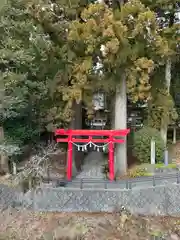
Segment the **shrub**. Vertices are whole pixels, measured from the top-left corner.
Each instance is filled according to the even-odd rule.
[[[163,158],[164,150],[164,144],[159,131],[153,128],[147,127],[145,127],[140,130],[134,133],[134,137],[133,152],[134,154],[141,163],[150,163],[151,149],[151,139],[153,138],[155,142],[156,154],[156,163],[162,162]]]
[[[134,169],[133,169],[128,172],[128,176],[131,178],[139,177],[146,176],[151,176],[150,172],[149,174],[146,168],[136,168]]]

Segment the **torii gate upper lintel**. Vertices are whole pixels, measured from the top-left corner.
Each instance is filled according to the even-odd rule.
[[[67,176],[67,180],[71,180],[72,176],[72,164],[73,144],[76,145],[76,143],[85,143],[85,147],[92,144],[96,146],[98,149],[102,147],[104,147],[102,146],[98,146],[94,143],[104,143],[104,146],[109,146],[108,147],[109,155],[108,164],[109,162],[109,177],[111,181],[113,181],[115,176],[114,171],[114,143],[124,143],[125,139],[119,139],[116,137],[125,137],[130,131],[129,129],[117,130],[81,130],[67,129],[69,130],[62,129],[58,129],[54,132],[56,136],[67,136],[66,138],[58,137],[57,137],[56,141],[59,142],[67,142],[68,144],[68,151]],[[104,138],[94,139],[93,136],[104,136],[107,138]],[[88,136],[88,138],[86,139],[79,138],[79,136]],[[83,149],[83,144],[82,147]]]

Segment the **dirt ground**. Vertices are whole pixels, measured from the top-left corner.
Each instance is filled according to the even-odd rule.
[[[164,217],[153,217],[133,216],[127,212],[109,214],[105,213],[90,214],[86,213],[34,213],[23,210],[8,209],[0,214],[0,240],[79,240],[128,240],[138,240],[153,239],[149,236],[153,235],[157,236],[168,235],[167,240],[180,240],[180,218]]]
[[[170,145],[168,149],[169,151],[169,155],[173,162],[180,163],[180,141],[176,141],[178,142],[175,144]]]

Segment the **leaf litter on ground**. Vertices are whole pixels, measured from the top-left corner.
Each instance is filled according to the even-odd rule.
[[[18,210],[10,208],[0,214],[0,240],[78,240],[76,239],[91,240],[138,240],[152,239],[151,236],[166,236],[168,240],[176,240],[180,239],[180,218],[171,217],[169,216],[165,217],[159,216],[146,216],[132,215],[128,213],[67,213],[33,212],[25,210]]]

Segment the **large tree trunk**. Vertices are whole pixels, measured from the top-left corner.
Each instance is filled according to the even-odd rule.
[[[127,100],[126,83],[126,79],[124,76],[122,79],[121,85],[116,89],[115,108],[115,129],[126,129],[127,127]],[[127,170],[127,143],[125,138],[125,143],[116,145],[115,162],[115,169],[116,175],[122,175],[126,174]]]
[[[81,129],[82,127],[82,102],[79,103],[79,104],[74,101],[73,105],[74,115],[70,125],[71,130],[72,129]],[[73,161],[72,172],[72,176],[76,176],[77,174],[81,169],[82,161],[83,163],[84,153],[82,152],[78,152],[76,147],[74,145],[73,147]]]
[[[171,77],[171,60],[172,59],[168,58],[166,63],[165,74],[165,80],[166,88],[168,92],[169,93],[170,93]],[[161,131],[161,136],[164,142],[164,146],[166,147],[167,143],[167,135],[168,127],[168,123],[165,122],[163,118],[162,120],[161,126],[160,133]]]
[[[75,103],[75,109],[74,107],[75,113],[75,124],[74,128],[77,129],[82,129],[82,101],[79,103]],[[84,157],[84,152],[80,151],[79,152],[75,146],[74,151],[74,156],[75,154],[74,159],[76,168],[78,172],[82,170],[81,169]],[[81,137],[80,135],[79,137]]]
[[[0,174],[4,174],[9,173],[9,169],[8,158],[4,152],[1,152],[0,155]],[[3,143],[4,139],[4,131],[3,127],[0,127],[0,144]]]

